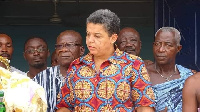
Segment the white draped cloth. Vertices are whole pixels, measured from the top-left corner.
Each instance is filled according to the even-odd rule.
[[[45,92],[43,88],[35,82],[33,81],[28,77],[23,75],[16,72],[11,72],[1,67],[0,68],[0,90],[3,90],[4,92],[4,101],[6,108],[6,112],[46,112],[47,110],[47,104],[45,94]]]

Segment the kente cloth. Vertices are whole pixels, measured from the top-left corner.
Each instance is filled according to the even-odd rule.
[[[58,95],[58,99],[56,109],[62,107],[66,107],[72,111],[80,112],[78,111],[87,112],[110,112],[114,111],[127,112],[135,111],[135,107],[144,106],[154,107],[154,94],[151,85],[149,76],[146,69],[143,61],[139,57],[120,51],[116,49],[113,55],[103,62],[98,73],[95,69],[95,64],[93,59],[93,55],[89,53],[87,55],[73,61],[70,66],[67,73],[67,78],[65,83],[61,90],[60,94]]]
[[[43,112],[47,111],[47,104],[45,96],[45,92],[43,88],[40,85],[33,81],[28,77],[18,73],[19,72],[11,72],[1,67],[0,68],[0,90],[4,91],[4,98],[3,100],[5,104],[6,108],[6,112]]]
[[[166,108],[167,108],[167,112],[182,112],[182,91],[184,84],[185,80],[190,76],[193,75],[192,71],[180,65],[178,65],[176,64],[178,70],[180,74],[180,78],[179,79],[175,79],[164,83],[154,85],[152,88],[153,88],[155,96],[156,110],[156,112],[160,112],[160,111],[165,109]]]
[[[54,112],[54,111],[56,104],[56,100],[58,92],[59,94],[59,89],[64,85],[64,81],[65,79],[60,73],[60,66],[53,66],[55,67],[50,67],[42,71],[36,75],[36,76],[32,79],[44,88],[45,90],[47,102],[48,105],[47,112]]]

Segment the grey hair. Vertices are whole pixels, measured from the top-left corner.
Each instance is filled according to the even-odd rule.
[[[172,27],[164,27],[160,28],[156,33],[155,36],[156,37],[158,32],[169,32],[174,33],[175,37],[175,38],[177,45],[180,45],[181,38],[180,33],[176,28]]]
[[[86,22],[86,24],[91,23],[98,24],[102,24],[108,33],[110,37],[113,34],[119,34],[120,28],[120,20],[118,16],[113,12],[109,11],[111,10],[105,9],[100,9],[96,11],[91,14],[90,15],[87,19]]]

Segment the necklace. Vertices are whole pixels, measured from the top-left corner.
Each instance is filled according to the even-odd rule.
[[[176,72],[176,64],[175,66],[174,73],[168,77],[163,76],[160,72],[159,73],[156,67],[156,63],[155,65],[155,69],[158,74],[167,81],[170,81],[170,79]]]

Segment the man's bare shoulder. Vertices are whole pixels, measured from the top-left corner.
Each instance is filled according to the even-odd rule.
[[[146,66],[153,64],[153,61],[149,60],[143,60]]]
[[[200,72],[198,72],[188,78],[185,82],[185,84],[193,86],[193,88],[198,87],[200,83]]]
[[[155,64],[153,62],[152,64],[146,65],[146,67],[149,73],[150,72],[151,72],[155,70]]]
[[[148,73],[151,78],[152,76],[155,72],[155,63],[151,63],[153,64],[146,65],[146,68]]]
[[[200,80],[200,72],[198,72],[188,78],[188,80],[195,81],[196,80]]]

